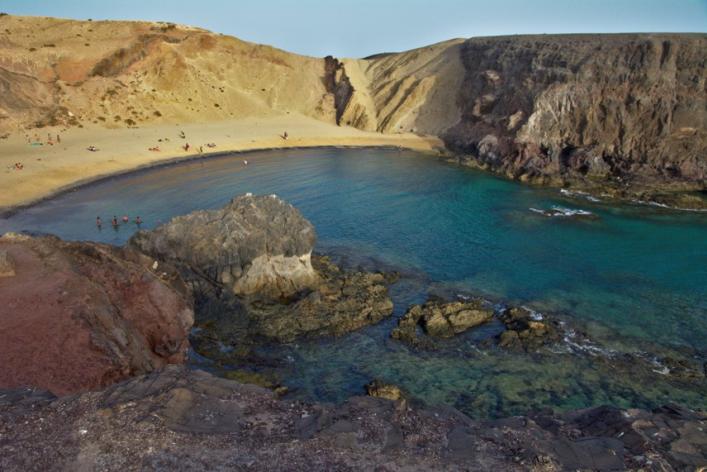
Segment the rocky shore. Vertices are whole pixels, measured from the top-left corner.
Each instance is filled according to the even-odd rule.
[[[486,422],[475,421],[450,408],[422,408],[406,401],[357,396],[338,406],[279,400],[267,390],[175,366],[111,386],[103,391],[58,398],[37,390],[0,391],[0,469],[5,470],[203,470],[263,470],[314,471],[349,470],[502,470],[506,471],[627,470],[698,470],[707,455],[706,415],[672,405],[649,411],[601,407],[559,415],[547,412]]]
[[[292,206],[277,197],[243,195],[217,210],[199,211],[179,217],[151,231],[140,231],[122,248],[87,242],[64,242],[55,237],[7,233],[0,238],[0,301],[3,307],[0,326],[8,334],[0,346],[0,470],[151,470],[240,469],[263,470],[440,470],[685,470],[707,464],[707,417],[702,413],[672,404],[652,411],[601,407],[562,413],[539,411],[492,421],[474,420],[454,408],[431,406],[381,378],[359,386],[369,397],[353,397],[340,406],[280,398],[288,388],[250,369],[260,362],[256,349],[261,346],[324,336],[338,336],[381,321],[394,312],[388,288],[398,275],[342,268],[327,257],[313,254],[316,235],[313,226]],[[498,334],[478,344],[479,351],[498,349],[513,355],[592,355],[599,369],[611,369],[617,373],[666,368],[664,374],[690,385],[705,381],[705,365],[685,357],[645,357],[604,350],[560,319],[518,307],[462,296],[456,301],[437,298],[409,307],[389,335],[414,350],[432,350],[486,325],[496,325]],[[195,352],[207,358],[216,372],[222,369],[232,381],[183,366],[190,342]]]

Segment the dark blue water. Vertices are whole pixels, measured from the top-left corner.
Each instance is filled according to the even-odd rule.
[[[107,223],[101,232],[93,225],[97,214],[106,222],[114,215],[141,215],[146,229],[191,210],[220,207],[237,193],[277,194],[297,206],[317,228],[319,250],[339,252],[352,259],[372,257],[419,275],[426,282],[397,288],[396,314],[434,287],[483,294],[489,297],[530,305],[541,310],[564,313],[582,322],[608,346],[629,350],[646,342],[670,348],[689,348],[704,352],[707,344],[707,214],[675,212],[657,208],[598,203],[566,198],[556,190],[531,188],[442,162],[432,157],[406,151],[321,149],[262,152],[247,155],[249,166],[242,165],[243,155],[194,161],[104,181],[61,196],[0,220],[0,231],[29,230],[53,233],[68,239],[86,239],[123,244],[135,230],[135,224],[123,225],[115,232]],[[602,402],[647,404],[673,398],[699,404],[701,397],[673,385],[649,394],[624,384],[615,391],[605,385],[604,371],[577,359],[565,365],[496,352],[490,360],[473,350],[473,338],[454,341],[458,356],[415,353],[387,339],[386,323],[334,342],[322,341],[289,347],[292,364],[285,369],[292,386],[304,397],[339,399],[375,376],[384,376],[427,398],[457,405],[470,395],[489,411],[514,408],[508,392],[533,396],[535,405],[580,406]],[[529,211],[529,207],[544,209],[556,205],[591,211],[596,219],[550,218]]]

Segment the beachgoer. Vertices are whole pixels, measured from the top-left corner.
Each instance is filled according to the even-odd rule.
[[[142,220],[140,216],[137,216],[135,220],[136,225],[140,226],[142,224]]]
[[[124,223],[128,223],[129,221],[129,217],[126,215],[125,214],[122,218],[122,220]]]
[[[248,165],[248,161],[247,160],[243,160],[243,164],[247,166]]]
[[[287,131],[284,131],[283,135],[281,135],[281,136],[283,140],[287,140],[288,139],[288,135]]]
[[[61,143],[61,139],[59,134],[56,135],[56,140],[57,144]]]
[[[119,224],[117,217],[114,215],[111,221],[113,227],[117,227]]]
[[[96,219],[96,225],[99,229],[100,227],[101,229],[102,223],[100,216],[97,216]]]
[[[190,147],[189,143],[186,143],[183,147],[184,150],[187,151],[188,151]]]
[[[199,148],[199,152],[200,154],[203,153],[203,146],[200,146]]]

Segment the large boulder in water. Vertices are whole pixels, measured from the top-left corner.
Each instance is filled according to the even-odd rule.
[[[197,287],[202,282],[228,288],[236,295],[243,296],[255,294],[277,298],[286,297],[317,284],[317,276],[311,264],[311,254],[316,239],[315,230],[296,208],[275,196],[253,196],[249,194],[235,198],[222,209],[196,211],[184,216],[179,216],[151,231],[140,231],[131,238],[129,244],[158,259],[171,262],[186,270],[185,277]]]
[[[5,262],[4,277],[0,279],[0,330],[3,334],[0,344],[0,388],[30,386],[49,390],[58,395],[100,388],[128,377],[146,373],[169,364],[185,362],[188,345],[188,334],[193,323],[193,304],[189,290],[176,273],[164,265],[157,274],[152,269],[154,260],[135,251],[96,243],[66,242],[52,236],[37,237],[8,233],[0,237],[0,254]]]

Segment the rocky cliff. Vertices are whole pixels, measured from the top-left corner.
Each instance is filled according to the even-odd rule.
[[[476,38],[452,41],[398,54],[386,54],[363,60],[345,62],[345,69],[355,90],[342,116],[342,121],[359,128],[384,132],[412,131],[442,136],[449,151],[459,155],[463,163],[498,172],[510,178],[549,185],[572,185],[617,193],[638,193],[644,190],[705,190],[707,173],[707,34],[623,34],[619,35],[552,35]]]
[[[134,251],[95,243],[64,242],[54,237],[34,237],[8,233],[0,237],[0,318],[0,330],[3,334],[0,346],[0,388],[31,386],[49,390],[58,395],[100,388],[128,377],[143,374],[168,364],[185,362],[188,345],[187,337],[193,322],[192,300],[189,291],[175,272],[165,265],[153,270],[153,260]]]
[[[443,134],[449,149],[468,156],[478,165],[524,180],[562,185],[572,182],[603,186],[609,184],[618,188],[669,185],[683,189],[704,189],[707,175],[707,35],[630,35],[583,35],[474,38],[463,43],[461,54],[465,75],[458,97],[461,120]]]

